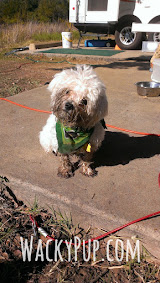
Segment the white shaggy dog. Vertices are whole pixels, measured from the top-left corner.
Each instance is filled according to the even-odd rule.
[[[66,178],[71,177],[74,173],[75,168],[71,162],[70,157],[72,154],[79,156],[81,163],[81,173],[87,176],[93,176],[97,173],[91,166],[93,155],[100,146],[104,138],[105,133],[104,126],[104,122],[103,118],[107,114],[108,108],[106,93],[106,89],[104,85],[97,76],[92,67],[85,65],[78,65],[73,69],[68,69],[56,74],[48,87],[49,91],[51,91],[51,106],[53,113],[49,117],[46,124],[40,133],[40,143],[46,152],[53,152],[61,156],[62,162],[58,170],[58,175]]]

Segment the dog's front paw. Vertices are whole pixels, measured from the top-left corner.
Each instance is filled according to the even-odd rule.
[[[58,169],[58,174],[57,174],[59,177],[68,178],[72,177],[74,174],[72,168],[68,168],[60,167]]]
[[[83,163],[81,168],[80,171],[83,175],[90,177],[93,177],[97,175],[97,171],[94,169],[90,167],[91,166],[86,163]]]

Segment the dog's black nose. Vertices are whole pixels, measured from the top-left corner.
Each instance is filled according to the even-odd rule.
[[[66,102],[65,105],[65,110],[67,111],[75,109],[74,108],[73,104],[70,102]]]

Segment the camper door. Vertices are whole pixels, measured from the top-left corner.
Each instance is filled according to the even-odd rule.
[[[87,0],[86,3],[86,23],[99,23],[114,22],[118,21],[118,17],[119,11],[120,0]]]

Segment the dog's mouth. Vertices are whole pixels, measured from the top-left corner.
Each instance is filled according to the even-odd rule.
[[[64,110],[64,114],[63,118],[65,121],[66,122],[71,123],[72,121],[72,123],[76,122],[76,116],[75,112],[71,111],[73,112],[71,112]]]
[[[83,109],[75,109],[67,111],[66,110],[65,108],[63,111],[64,115],[61,116],[63,120],[64,123],[65,121],[65,124],[69,124],[76,127],[82,127],[84,128],[88,119],[87,120],[87,115],[84,114],[87,114],[82,111],[78,111]]]

